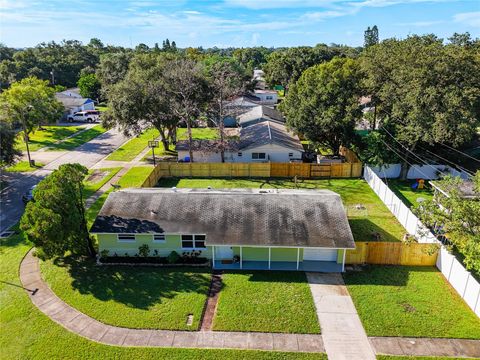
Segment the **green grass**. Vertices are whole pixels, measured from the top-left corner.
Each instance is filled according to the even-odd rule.
[[[108,110],[108,106],[101,106],[97,105],[96,107],[95,105],[95,110],[102,112],[104,112]]]
[[[431,187],[426,180],[424,189],[412,190],[411,185],[416,181],[412,180],[405,181],[394,179],[388,179],[387,183],[390,189],[409,207],[414,206],[418,204],[417,199],[422,198],[426,200],[430,200],[433,199],[433,191]]]
[[[183,268],[167,268],[119,266],[99,268],[95,266],[94,261],[69,257],[41,263],[42,275],[51,288],[61,299],[82,312],[104,323],[123,327],[157,329],[180,330],[197,330],[210,283],[210,274],[208,269]],[[186,321],[189,314],[193,314],[193,326],[187,326]]]
[[[85,199],[86,199],[93,195],[97,191],[105,184],[116,174],[123,168],[119,167],[116,167],[114,168],[106,168],[102,169],[90,170],[84,182],[84,191],[83,195]],[[92,175],[98,173],[102,173],[105,175],[100,179],[94,182],[88,180]]]
[[[136,187],[140,187],[148,176],[149,176],[153,169],[152,167],[132,167],[126,174],[122,176],[118,183],[122,188]]]
[[[59,143],[53,145],[48,149],[55,151],[59,150],[63,151],[72,150],[81,145],[91,140],[104,133],[107,130],[100,125],[97,125],[80,133]]]
[[[5,168],[5,171],[10,172],[30,172],[35,171],[43,167],[46,164],[44,164],[40,162],[35,162],[35,166],[31,168],[28,161],[20,161],[15,164],[9,167]]]
[[[325,355],[322,359],[319,354],[307,353],[289,353],[237,350],[183,349],[160,348],[118,347],[109,346],[90,341],[68,331],[57,324],[41,313],[31,302],[23,289],[19,287],[18,268],[21,260],[31,246],[20,234],[1,242],[0,248],[0,304],[0,327],[2,331],[0,338],[1,360],[20,359],[43,359],[47,360],[58,359],[135,359],[204,360],[224,359],[229,360],[243,359],[247,360],[290,360],[299,359],[303,360],[326,359]],[[106,289],[109,284],[103,284]]]
[[[480,339],[480,320],[446,281],[443,276],[435,267],[384,266],[367,266],[363,271],[346,273],[344,277],[349,291],[366,331],[369,336],[394,336]]]
[[[93,224],[98,213],[101,209],[108,196],[113,190],[113,188],[111,188],[104,193],[87,209],[86,214],[87,225],[89,229]]]
[[[106,160],[119,161],[131,161],[139,154],[148,146],[148,141],[155,139],[159,136],[158,130],[154,129],[148,129],[138,136],[130,140],[121,146],[106,158]]]
[[[314,304],[304,272],[235,272],[223,274],[223,287],[220,293],[217,311],[214,321],[214,330],[295,333],[320,333],[320,330]]]
[[[192,128],[192,138],[195,140],[209,140],[218,139],[218,129],[216,128]],[[177,131],[177,136],[178,140],[187,140],[188,138],[187,129],[185,128],[178,128]]]
[[[36,151],[44,147],[53,145],[54,143],[74,134],[84,128],[80,126],[42,126],[43,130],[38,130],[30,134],[29,139],[29,151]],[[20,132],[18,135],[17,147],[19,150],[26,151],[26,147],[25,143],[23,139],[23,132]]]
[[[303,189],[326,189],[334,191],[340,195],[346,208],[349,221],[354,237],[356,241],[374,241],[373,233],[380,233],[380,241],[400,241],[406,231],[363,179],[325,179],[323,180],[302,180],[298,181],[298,188]],[[168,179],[162,179],[157,186],[163,187],[194,188],[206,188],[209,186],[216,188],[295,188],[295,183],[287,179],[183,179],[172,178]],[[357,210],[355,204],[361,204],[366,208]]]

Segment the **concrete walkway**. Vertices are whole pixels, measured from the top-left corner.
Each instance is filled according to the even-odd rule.
[[[188,331],[149,330],[121,328],[104,324],[82,313],[68,305],[55,295],[42,279],[38,259],[32,255],[32,250],[27,253],[20,266],[20,279],[34,305],[51,319],[70,331],[90,340],[109,345],[120,346],[138,346],[161,347],[189,348],[247,349],[304,352],[314,352],[323,353],[324,349],[321,335],[285,334],[234,332]]]
[[[329,360],[349,360],[353,359],[372,360],[376,359],[375,353],[368,339],[359,317],[340,273],[306,273],[316,308],[318,317],[321,327],[323,340]]]

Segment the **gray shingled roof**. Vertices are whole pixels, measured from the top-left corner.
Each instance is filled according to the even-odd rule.
[[[195,189],[170,189],[153,188],[149,189],[127,189],[111,193],[104,204],[91,229],[91,233],[145,233],[206,234],[207,245],[239,245],[341,248],[355,248],[354,241],[340,196],[328,190],[286,190],[237,189],[219,190]]]
[[[203,140],[192,140],[192,150],[202,152],[208,153],[215,152],[217,153],[221,151],[222,145],[220,140]],[[239,145],[239,141],[237,140],[228,139],[224,144],[224,151],[229,151],[233,152],[238,151]],[[189,151],[189,140],[178,140],[175,146],[175,151]]]
[[[86,98],[80,98],[74,97],[59,93],[58,92],[55,96],[57,100],[61,102],[64,106],[66,108],[71,108],[78,107],[84,104],[90,100],[91,101],[90,99]]]
[[[238,116],[238,120],[239,124],[243,127],[250,126],[257,123],[270,120],[281,123],[285,123],[285,119],[280,112],[274,109],[267,106],[262,105],[262,106],[253,107],[250,111],[244,113]]]
[[[245,127],[243,127],[240,132],[240,141],[239,149],[243,150],[269,144],[276,144],[293,150],[304,151],[304,149],[298,137],[292,133],[288,131],[285,125],[276,122],[268,121],[264,121]]]

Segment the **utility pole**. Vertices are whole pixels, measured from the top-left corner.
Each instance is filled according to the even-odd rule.
[[[51,75],[51,79],[52,85],[55,85],[55,83],[54,70],[53,67],[50,73]]]
[[[26,145],[28,161],[29,161],[29,166],[32,167],[32,160],[30,155],[29,146],[29,138],[27,132],[26,122],[25,115],[25,111],[22,115],[22,121],[24,136],[24,140]]]

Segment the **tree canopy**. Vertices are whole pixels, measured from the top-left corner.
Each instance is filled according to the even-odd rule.
[[[97,79],[95,74],[87,74],[82,76],[81,76],[77,84],[79,88],[81,96],[97,100],[99,99],[101,86],[99,80]]]
[[[355,140],[355,123],[360,119],[362,114],[358,100],[361,94],[359,66],[355,59],[335,58],[329,62],[311,67],[304,72],[296,83],[292,86],[284,101],[280,104],[280,108],[286,117],[287,125],[315,144],[330,148],[335,155],[339,153],[340,146],[348,146]]]
[[[95,256],[95,250],[87,228],[83,195],[83,182],[88,170],[80,164],[64,164],[54,171],[37,185],[33,193],[33,200],[28,203],[20,223],[21,228],[45,258],[51,258],[55,256],[62,256],[68,251],[77,254]]]

